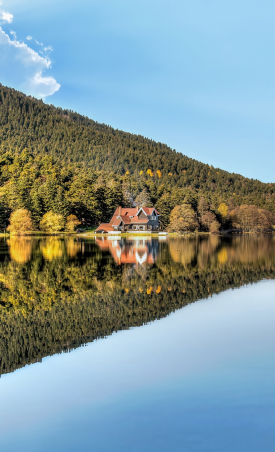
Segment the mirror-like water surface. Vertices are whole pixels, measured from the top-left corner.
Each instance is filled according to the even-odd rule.
[[[275,237],[271,236],[215,237],[191,239],[154,239],[139,237],[128,239],[100,237],[94,240],[71,237],[64,240],[53,237],[43,239],[11,238],[0,242],[0,395],[0,448],[4,451],[73,451],[77,450],[116,451],[273,451],[275,447],[274,423],[275,419],[275,331],[274,327],[275,313]]]

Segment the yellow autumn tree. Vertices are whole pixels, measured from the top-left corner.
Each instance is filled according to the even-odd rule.
[[[20,234],[24,235],[26,233],[34,230],[34,224],[31,215],[31,213],[26,209],[21,208],[16,210],[11,214],[10,219],[10,224],[8,228],[7,228],[10,233],[13,234]]]
[[[228,207],[225,203],[221,203],[218,208],[218,212],[220,215],[221,220],[223,227],[226,223],[228,218]]]
[[[66,220],[66,224],[65,228],[67,232],[74,232],[76,227],[81,224],[81,223],[76,216],[72,214],[68,216]]]
[[[63,228],[64,230],[65,223],[64,218],[61,214],[57,214],[51,211],[50,211],[43,215],[41,222],[40,220],[40,229],[45,232],[48,233],[55,233],[60,232]]]
[[[147,172],[148,175],[152,177],[153,175],[153,173],[151,169],[148,169]]]
[[[159,170],[156,171],[156,172],[159,178],[161,178],[162,174],[163,173]]]
[[[224,220],[227,216],[228,212],[228,207],[225,203],[221,203],[218,208],[218,212]]]
[[[139,173],[140,177],[141,176],[143,175],[143,171],[141,170]]]

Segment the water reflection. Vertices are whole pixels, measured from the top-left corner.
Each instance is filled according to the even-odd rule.
[[[96,238],[95,242],[99,248],[103,251],[109,251],[117,264],[135,264],[139,265],[148,264],[153,264],[157,258],[159,246],[159,243],[157,239],[143,238],[139,238],[127,240],[125,239],[110,237],[99,237],[101,238]]]
[[[31,260],[32,255],[33,241],[30,237],[12,237],[7,241],[8,247],[9,245],[10,256],[12,259],[18,263],[22,264],[26,263]]]
[[[14,238],[0,242],[0,374],[9,372],[28,363],[35,362],[45,356],[73,348],[100,337],[104,337],[115,331],[141,325],[147,322],[167,316],[171,312],[197,300],[206,298],[216,293],[266,278],[274,278],[275,264],[275,238],[271,236],[249,236],[226,238],[217,237],[201,238],[175,238],[164,241],[142,237],[135,240],[101,238],[94,240],[83,240],[73,237],[66,239],[51,237],[46,239]]]

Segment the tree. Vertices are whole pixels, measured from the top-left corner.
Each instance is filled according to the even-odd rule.
[[[219,229],[219,224],[217,220],[215,215],[212,212],[208,211],[203,215],[201,219],[201,223],[206,229],[207,230],[211,232],[217,232]]]
[[[40,229],[48,233],[56,233],[62,230],[63,229],[65,224],[64,217],[60,214],[53,213],[53,211],[50,211],[45,214],[40,222]]]
[[[196,216],[195,212],[190,205],[186,204],[182,204],[175,207],[172,211],[170,217],[170,222],[167,229],[170,232],[179,232],[179,233],[196,230],[199,226]]]
[[[5,230],[6,230],[9,221],[10,213],[11,215],[11,210],[0,204],[0,229]]]
[[[222,218],[226,219],[228,212],[228,207],[225,203],[221,203],[218,208],[218,212],[221,216]]]
[[[213,220],[215,221],[212,221],[209,227],[209,232],[212,234],[218,233],[220,228],[220,224],[217,220]]]
[[[233,227],[238,228],[245,231],[260,231],[267,230],[271,229],[275,222],[275,218],[273,213],[264,209],[260,209],[256,206],[252,205],[242,205],[237,207],[230,213]]]
[[[217,211],[219,215],[221,222],[223,226],[227,223],[228,219],[228,207],[225,203],[221,203],[218,208]]]
[[[151,207],[152,205],[152,203],[150,195],[147,189],[145,187],[140,194],[136,197],[135,201],[136,205],[140,206],[141,207]]]
[[[169,193],[164,193],[158,201],[157,200],[156,207],[158,211],[159,211],[161,215],[160,220],[162,228],[163,227],[167,227],[169,223],[170,218],[170,214],[173,206],[172,203],[171,197]]]
[[[201,218],[202,217],[203,217],[206,212],[209,211],[209,204],[204,197],[201,197],[198,203],[198,212]]]
[[[79,225],[81,224],[81,223],[76,216],[72,214],[68,216],[67,219],[65,228],[67,232],[74,232],[75,228]]]
[[[8,228],[7,228],[10,233],[13,234],[23,234],[34,230],[34,226],[31,214],[27,209],[18,209],[12,213],[10,217],[10,224]]]

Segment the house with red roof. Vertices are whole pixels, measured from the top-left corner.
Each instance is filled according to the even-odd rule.
[[[110,222],[108,223],[103,223],[96,229],[95,233],[110,233],[133,232],[158,232],[160,227],[159,220],[160,215],[158,211],[153,207],[146,207],[122,208],[120,205],[116,210]]]

